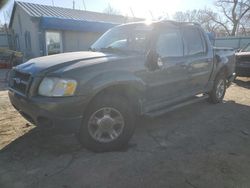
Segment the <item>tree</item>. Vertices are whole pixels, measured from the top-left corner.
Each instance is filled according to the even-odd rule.
[[[220,28],[219,24],[215,23],[208,15],[208,13],[212,15],[216,14],[210,10],[206,9],[203,10],[195,10],[183,12],[176,12],[173,17],[174,20],[181,22],[194,22],[198,23],[208,32],[217,32]]]
[[[244,23],[240,22],[244,20],[246,21],[244,22],[249,22],[244,18],[249,17],[250,9],[250,0],[216,0],[215,2],[215,6],[217,7],[220,12],[222,12],[223,17],[217,14],[215,15],[208,13],[208,16],[216,23],[223,27],[230,36],[235,36],[240,26],[244,28]]]
[[[7,0],[0,0],[0,9],[9,1]]]
[[[112,15],[121,15],[120,11],[112,7],[111,6],[109,3],[108,5],[103,11],[104,13]]]
[[[177,12],[173,18],[178,21],[182,21],[195,22],[199,23],[206,31],[210,32],[214,32],[221,36],[228,35],[232,36],[239,35],[246,35],[250,33],[250,0],[215,0],[215,7],[217,7],[216,12],[210,9],[196,10],[189,11],[183,12]]]

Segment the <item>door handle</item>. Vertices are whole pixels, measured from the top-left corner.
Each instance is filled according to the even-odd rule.
[[[193,67],[188,64],[183,63],[185,64],[180,64],[180,68],[181,67],[186,70],[188,71],[192,71],[193,68],[191,68]]]

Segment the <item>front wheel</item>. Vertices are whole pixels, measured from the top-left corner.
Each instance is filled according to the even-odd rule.
[[[220,103],[222,102],[225,95],[226,89],[226,79],[224,74],[222,73],[220,74],[216,77],[214,84],[213,89],[209,94],[210,100],[212,103]]]
[[[92,151],[101,152],[117,150],[121,149],[125,145],[127,144],[132,135],[134,131],[134,121],[135,117],[133,111],[133,110],[125,98],[118,96],[112,96],[104,95],[96,98],[89,106],[89,108],[86,113],[80,130],[79,139],[83,146]]]

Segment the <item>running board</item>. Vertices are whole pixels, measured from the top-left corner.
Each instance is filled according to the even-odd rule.
[[[202,95],[204,96],[196,96],[192,99],[190,99],[181,103],[179,103],[175,105],[166,107],[156,111],[153,111],[145,113],[146,116],[151,117],[156,117],[162,115],[166,113],[177,109],[185,106],[188,105],[202,101],[208,98],[210,96],[206,95]]]

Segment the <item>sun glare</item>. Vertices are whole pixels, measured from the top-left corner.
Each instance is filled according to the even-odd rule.
[[[152,19],[150,18],[146,18],[145,21],[146,26],[147,25],[151,25],[152,23]]]
[[[130,17],[133,13],[135,17],[141,17],[147,19],[145,20],[153,19],[157,19],[161,16],[165,16],[167,15],[171,16],[174,13],[179,10],[182,4],[181,0],[173,0],[175,1],[169,0],[147,0],[149,1],[141,0],[126,0],[128,1],[120,0],[111,0],[115,7],[119,8],[123,13],[129,15]]]

